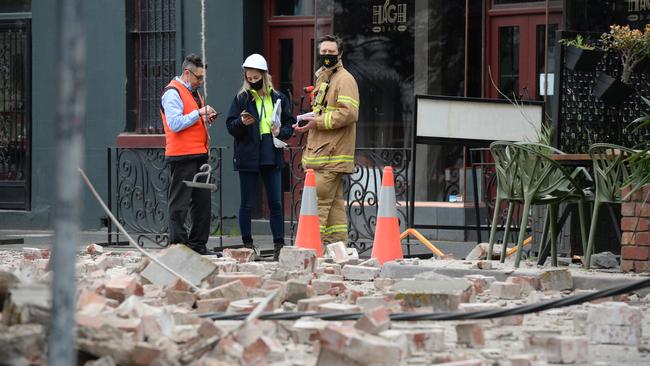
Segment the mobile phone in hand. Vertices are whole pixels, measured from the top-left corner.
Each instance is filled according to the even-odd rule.
[[[299,127],[303,127],[310,122],[301,118],[304,116],[312,116],[316,115],[312,112],[309,112],[301,115],[299,115],[297,117],[297,123]]]

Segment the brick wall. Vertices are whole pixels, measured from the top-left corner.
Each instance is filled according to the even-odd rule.
[[[648,198],[650,193],[650,185],[646,185],[622,203],[621,210],[622,217],[621,222],[622,237],[621,250],[621,267],[622,271],[627,272],[631,271],[638,272],[650,272],[650,199]],[[627,195],[630,189],[624,189],[623,196]],[[645,198],[648,202],[643,202]]]

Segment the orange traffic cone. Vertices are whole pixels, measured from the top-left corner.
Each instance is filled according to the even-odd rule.
[[[402,259],[403,255],[401,245],[399,225],[396,209],[396,203],[393,172],[392,167],[388,166],[384,168],[381,189],[379,196],[378,207],[378,212],[372,254],[372,258],[377,258],[381,264],[396,259]]]
[[[296,247],[312,249],[315,249],[318,257],[323,257],[323,252],[320,234],[320,222],[317,201],[317,197],[315,179],[315,175],[313,169],[308,169],[306,173],[301,204],[300,217],[299,217],[297,234],[295,243]]]

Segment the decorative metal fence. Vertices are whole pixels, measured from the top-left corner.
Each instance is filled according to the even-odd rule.
[[[377,216],[378,198],[384,167],[391,165],[394,170],[396,199],[398,203],[397,212],[401,230],[406,229],[409,221],[409,188],[408,181],[411,158],[411,149],[373,148],[356,148],[355,171],[346,177],[344,184],[344,198],[346,202],[349,221],[348,233],[350,246],[355,248],[361,253],[371,249],[373,240]],[[292,244],[297,229],[304,178],[304,172],[301,164],[302,148],[296,147],[288,150],[288,161],[290,165],[291,193],[290,237]],[[410,254],[410,247],[407,243],[407,254]]]
[[[170,182],[169,168],[165,162],[164,148],[130,148],[108,147],[108,205],[119,221],[141,246],[150,243],[163,247],[167,246],[168,219],[167,202],[167,194]],[[217,191],[212,194],[211,234],[219,236],[222,245],[223,212],[222,207],[222,165],[223,147],[212,147],[209,162],[212,168],[210,182],[216,185]],[[120,234],[115,232],[111,222],[108,221],[108,244],[120,244]],[[112,179],[116,180],[114,185]]]
[[[108,147],[108,158],[109,177],[108,186],[108,204],[119,221],[141,246],[151,243],[163,247],[167,246],[168,215],[167,210],[167,194],[170,179],[162,148],[130,148]],[[411,158],[411,149],[382,149],[360,148],[356,150],[356,163],[353,175],[349,174],[344,182],[344,196],[346,200],[349,219],[349,235],[350,245],[362,253],[372,248],[372,243],[377,217],[378,199],[384,167],[390,165],[394,168],[396,198],[398,203],[397,212],[400,223],[401,230],[406,229],[409,219],[409,188],[408,181]],[[301,163],[302,149],[297,147],[287,150],[290,171],[291,191],[290,240],[292,244],[296,233],[302,195],[304,176]],[[215,184],[218,189],[212,196],[212,218],[211,233],[219,235],[221,248],[223,246],[222,167],[223,147],[216,147],[211,150],[210,164],[213,172],[210,182]],[[108,245],[120,244],[120,236],[109,221],[108,226]],[[411,247],[407,245],[407,255]]]

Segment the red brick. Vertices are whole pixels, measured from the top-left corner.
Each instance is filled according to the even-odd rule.
[[[623,217],[621,220],[621,230],[624,231],[629,232],[633,232],[637,231],[637,227],[640,220],[636,217]]]
[[[621,206],[621,215],[625,217],[634,216],[635,214],[636,203],[632,202],[623,202]]]
[[[624,188],[623,193],[623,197],[629,196],[629,199],[634,202],[639,202],[642,198],[642,194],[643,196],[642,190],[637,190],[632,194],[628,196],[629,193],[630,189],[626,190]]]
[[[628,245],[633,245],[635,240],[635,236],[634,233],[630,232],[623,232],[622,234],[621,243],[623,246]]]
[[[132,357],[131,361],[136,365],[149,365],[159,358],[163,352],[163,350],[148,343],[142,342],[138,342],[135,346],[132,353]]]
[[[227,273],[219,274],[215,279],[215,285],[218,286],[222,285],[239,280],[241,281],[243,285],[249,288],[258,288],[262,285],[262,280],[260,276],[248,273],[238,272]]]
[[[622,201],[624,202],[628,202],[631,200],[629,196],[628,198],[628,195],[631,190],[630,186],[626,186],[621,189],[621,193]]]
[[[650,232],[644,232],[642,233],[637,233],[636,235],[635,244],[642,246],[650,246]]]
[[[466,345],[472,348],[482,348],[485,344],[485,339],[482,326],[480,323],[475,322],[473,323],[465,323],[456,325],[457,343]]]
[[[631,260],[621,259],[621,271],[625,272],[629,272],[634,270],[634,261]]]
[[[622,247],[621,254],[622,258],[626,259],[641,260],[648,260],[649,256],[649,248],[644,247],[632,246],[626,246]]]
[[[196,303],[197,307],[197,311],[201,313],[218,312],[225,312],[230,302],[228,299],[220,298],[215,299],[211,299],[199,300]]]
[[[634,265],[635,272],[639,273],[642,272],[650,272],[650,261],[636,261],[635,260]]]
[[[119,301],[124,301],[128,297],[132,295],[143,296],[143,291],[142,287],[136,280],[134,276],[124,275],[120,275],[110,280],[106,285],[106,291],[105,296]]]
[[[644,203],[637,203],[636,206],[636,216],[641,217],[650,217],[650,202],[646,202]]]
[[[249,262],[252,260],[254,252],[253,249],[244,248],[236,249],[228,248],[223,250],[223,256],[226,258],[230,258],[235,259],[239,263],[244,263]]]
[[[378,307],[365,312],[364,314],[355,324],[355,328],[359,329],[372,334],[377,334],[386,329],[390,326],[391,322],[389,314],[388,309],[384,307]]]
[[[650,195],[650,184],[647,184],[642,187],[641,190],[643,197],[649,197]]]

